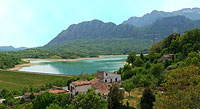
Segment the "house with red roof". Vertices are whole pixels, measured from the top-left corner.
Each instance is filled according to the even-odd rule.
[[[113,83],[119,83],[117,84],[121,85],[121,75],[120,75],[115,72],[114,73],[102,71],[97,71],[97,77],[89,81],[85,80],[86,81],[81,80],[83,81],[75,81],[71,83],[69,89],[70,87],[71,94],[73,97],[78,93],[85,93],[89,90],[87,89],[91,89],[91,88],[95,90],[95,91],[100,93],[102,97],[102,98],[107,99],[108,94],[109,92],[109,88],[112,84]]]

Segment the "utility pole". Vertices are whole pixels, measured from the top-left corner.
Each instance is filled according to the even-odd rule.
[[[155,43],[155,33],[154,31],[153,40],[153,46]]]

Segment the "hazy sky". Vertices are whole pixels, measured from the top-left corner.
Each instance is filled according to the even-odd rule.
[[[183,8],[187,8],[200,7],[200,0],[0,0],[0,46],[4,46],[11,45],[17,47],[25,46],[26,47],[30,47],[43,46],[55,37],[60,32],[65,29],[72,24],[90,20],[97,19],[101,20],[105,22],[113,22],[117,24],[122,22],[132,16],[141,16],[144,14],[149,13],[153,10],[171,11],[178,10]]]

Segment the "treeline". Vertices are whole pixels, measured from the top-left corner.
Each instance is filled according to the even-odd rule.
[[[5,52],[0,52],[0,69],[6,69],[11,68],[18,64],[24,63],[23,60],[22,62],[20,57],[13,54],[12,54]]]
[[[128,54],[132,51],[136,51],[141,52],[148,53],[150,46],[152,43],[152,41],[150,40],[139,39],[129,38],[109,38],[105,39],[97,38],[91,38],[86,40],[82,40],[70,41],[65,43],[42,47],[39,48],[29,49],[18,51],[9,52],[9,53],[17,55],[18,57],[25,58],[48,58],[67,59],[71,58],[70,59],[82,57],[96,57],[99,55],[115,55]]]
[[[152,106],[147,108],[151,109],[153,106],[152,102],[154,102],[154,107],[159,108],[171,109],[172,108],[198,108],[200,104],[196,101],[200,100],[200,97],[195,94],[200,93],[200,91],[198,88],[200,83],[199,78],[200,56],[199,51],[200,53],[200,30],[197,29],[185,32],[183,35],[178,34],[174,34],[170,35],[162,41],[158,42],[157,44],[153,45],[148,56],[144,56],[141,52],[141,56],[136,56],[135,52],[129,54],[127,59],[127,63],[124,67],[119,69],[118,73],[122,75],[123,82],[122,85],[126,91],[130,93],[132,89],[142,87],[149,87],[154,90],[154,94],[156,94],[156,99],[151,101],[151,102]],[[162,56],[170,54],[173,56],[170,58],[166,58]],[[161,87],[160,91],[158,88]]]

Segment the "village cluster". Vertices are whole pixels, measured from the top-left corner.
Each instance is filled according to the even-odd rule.
[[[50,89],[49,90],[48,89],[49,93],[58,94],[65,93],[69,93],[73,99],[78,93],[85,93],[89,90],[87,89],[94,89],[96,92],[101,94],[102,98],[103,99],[107,99],[109,91],[109,89],[113,82],[114,83],[118,83],[120,87],[121,85],[121,75],[117,74],[117,72],[111,72],[101,71],[97,71],[97,77],[89,81],[88,80],[84,80],[74,81],[70,83],[69,87],[60,87],[54,86]],[[24,96],[25,101],[29,101],[31,100],[30,97],[31,93],[25,93]],[[36,96],[43,93],[43,91],[42,91],[38,93],[32,93]]]

